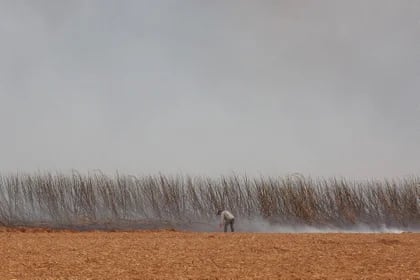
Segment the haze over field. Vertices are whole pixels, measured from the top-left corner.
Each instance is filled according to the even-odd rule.
[[[0,168],[1,172],[77,169],[81,171],[100,169],[104,171],[143,174],[162,172],[166,174],[180,173],[214,175],[236,172],[252,175],[282,175],[297,172],[312,176],[389,177],[420,174],[420,1],[357,0],[353,1],[243,1],[107,1],[5,0],[0,2]]]

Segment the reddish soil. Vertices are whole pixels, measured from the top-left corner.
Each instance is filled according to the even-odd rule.
[[[111,232],[84,232],[29,230],[14,230],[0,229],[0,279],[309,279],[420,279],[420,233],[388,234],[305,234],[197,233],[165,231]]]

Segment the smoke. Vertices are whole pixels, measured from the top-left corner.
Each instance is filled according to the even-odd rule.
[[[349,226],[340,227],[328,226],[314,225],[290,224],[274,224],[267,221],[261,218],[250,219],[240,220],[237,226],[238,231],[245,232],[252,232],[275,233],[400,233],[409,231],[410,232],[420,232],[420,228],[407,228],[391,227],[384,225],[358,224],[353,225]]]
[[[420,227],[395,227],[384,225],[360,224],[355,224],[350,226],[340,227],[315,225],[295,224],[274,224],[262,218],[255,218],[251,219],[247,218],[237,218],[234,227],[235,232],[262,233],[393,233],[395,234],[407,232],[420,232]],[[223,232],[224,228],[219,226],[219,221],[217,220],[178,222],[166,220],[152,219],[140,219],[136,221],[113,221],[109,223],[89,224],[58,225],[53,223],[32,223],[28,222],[22,225],[26,227],[38,227],[58,229],[68,229],[82,231],[100,230],[107,231],[116,231],[121,230],[125,231],[140,230],[171,230],[201,232]],[[230,232],[230,226],[227,231]]]
[[[404,227],[381,225],[377,225],[357,223],[355,224],[341,227],[337,227],[329,225],[316,225],[294,224],[286,224],[272,223],[261,217],[255,217],[251,219],[238,217],[235,220],[234,228],[236,232],[265,233],[393,233],[416,232],[420,232],[420,227]],[[156,228],[171,228],[182,231],[211,232],[222,232],[224,227],[219,227],[220,220],[212,220],[205,222],[191,222],[187,224],[169,224],[153,227]],[[156,225],[160,224],[156,221]],[[230,232],[230,228],[228,228],[228,232]]]

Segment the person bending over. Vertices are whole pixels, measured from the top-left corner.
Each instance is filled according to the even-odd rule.
[[[220,215],[221,217],[221,221],[219,225],[221,228],[224,224],[224,232],[227,232],[229,224],[230,226],[231,232],[234,232],[234,222],[235,218],[233,214],[226,210],[218,210],[217,215]]]

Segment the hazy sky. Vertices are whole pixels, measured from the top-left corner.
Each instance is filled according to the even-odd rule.
[[[27,0],[0,0],[0,172],[74,169],[82,171],[97,169],[112,173],[117,170],[123,173],[142,174],[162,172],[168,174],[184,173],[214,176],[234,172],[256,175],[282,175],[297,172],[314,176],[381,177],[420,175],[420,0],[352,0],[204,1],[185,1]]]

